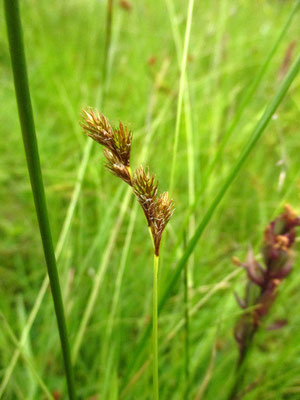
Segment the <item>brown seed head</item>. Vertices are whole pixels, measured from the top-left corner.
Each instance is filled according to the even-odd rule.
[[[167,191],[158,197],[155,203],[155,207],[154,220],[151,228],[154,241],[156,255],[159,255],[159,250],[162,234],[174,211],[174,203],[172,199],[169,199]]]
[[[132,135],[130,131],[120,121],[119,128],[114,128],[112,127],[105,116],[91,110],[83,110],[82,113],[83,121],[81,124],[86,134],[98,143],[104,146],[105,148],[104,154],[107,160],[106,166],[113,174],[122,179],[127,183],[131,185],[130,158]]]
[[[133,188],[134,192],[137,197],[139,202],[141,205],[147,220],[149,228],[151,226],[154,216],[154,206],[156,199],[158,187],[158,184],[156,180],[154,175],[150,176],[149,170],[145,171],[142,166],[135,171],[135,175],[133,181]]]
[[[81,125],[84,130],[86,134],[98,143],[108,148],[112,147],[113,139],[113,130],[105,116],[98,113],[98,111],[94,111],[90,109],[87,110],[83,109],[82,112],[82,117],[83,121]]]
[[[113,130],[114,150],[117,155],[122,162],[124,166],[129,167],[130,165],[130,155],[132,138],[132,134],[120,121],[119,126],[119,128]]]
[[[141,167],[137,169],[133,182],[133,189],[142,207],[152,234],[156,256],[159,255],[159,251],[162,234],[164,229],[171,217],[174,211],[174,205],[172,200],[169,200],[167,191],[158,197],[157,192],[158,185],[154,175],[150,175],[148,169],[146,173],[144,169],[145,168]]]
[[[107,161],[105,165],[108,170],[114,175],[120,178],[124,181],[131,186],[132,186],[132,182],[131,181],[132,179],[130,169],[129,167],[124,166],[117,156],[110,150],[108,149],[104,149],[104,155]]]
[[[89,109],[82,111],[82,115],[83,121],[81,125],[86,134],[98,143],[105,147],[104,151],[104,155],[107,161],[106,166],[114,175],[120,178],[133,187],[133,190],[145,214],[152,235],[156,255],[158,256],[162,234],[174,211],[174,206],[173,201],[168,198],[168,193],[164,193],[157,197],[158,185],[154,175],[150,175],[149,170],[145,171],[143,167],[138,168],[133,177],[130,168],[130,156],[132,137],[131,132],[120,121],[119,128],[113,128],[104,116],[95,111]]]

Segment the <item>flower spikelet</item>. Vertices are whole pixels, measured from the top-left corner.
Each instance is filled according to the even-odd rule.
[[[119,126],[119,128],[113,130],[114,145],[115,151],[118,156],[122,162],[126,167],[130,167],[130,153],[131,149],[132,135],[131,130],[130,132],[126,126],[124,126],[120,121]]]
[[[106,159],[105,167],[114,175],[120,178],[124,181],[131,186],[132,184],[131,179],[131,175],[130,171],[119,159],[112,151],[108,149],[104,149],[104,155]]]
[[[158,184],[156,180],[154,175],[150,175],[149,170],[145,171],[143,167],[139,167],[135,172],[133,183],[133,189],[136,196],[138,200],[141,205],[147,220],[149,228],[153,225],[154,216],[154,211],[158,188]]]
[[[149,171],[145,172],[144,167],[137,168],[133,182],[133,186],[134,192],[143,209],[145,215],[153,238],[155,253],[158,257],[162,234],[174,211],[174,207],[173,200],[170,200],[167,192],[157,196],[158,183],[156,181],[154,175],[150,175]]]
[[[93,110],[83,110],[82,114],[83,120],[81,125],[87,135],[100,144],[105,147],[104,154],[107,160],[106,167],[116,176],[120,178],[130,185],[132,185],[132,179],[130,167],[130,157],[132,137],[132,133],[120,122],[118,128],[112,127],[105,116]]]
[[[98,143],[108,148],[112,149],[113,145],[113,130],[109,123],[107,119],[104,115],[100,115],[97,111],[89,110],[82,110],[82,115],[83,121],[81,125],[84,130],[86,134]]]
[[[172,199],[170,200],[167,192],[163,192],[156,200],[155,205],[154,219],[151,227],[154,243],[156,255],[158,255],[162,234],[174,211],[174,203]]]
[[[144,212],[153,240],[155,253],[158,257],[162,234],[174,211],[174,207],[173,200],[170,200],[167,192],[158,196],[158,183],[153,175],[152,175],[142,167],[138,168],[133,175],[131,172],[130,163],[130,157],[132,138],[132,134],[130,130],[120,122],[117,128],[111,126],[107,118],[103,115],[91,109],[86,109],[82,111],[82,119],[81,126],[86,134],[98,143],[104,147],[104,154],[106,161],[105,165],[110,172],[124,181],[131,186]]]

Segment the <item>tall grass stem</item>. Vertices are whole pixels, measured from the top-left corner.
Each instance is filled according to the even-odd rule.
[[[185,82],[183,94],[183,98],[185,122],[185,126],[187,150],[187,166],[188,172],[187,177],[188,181],[189,203],[189,207],[193,206],[195,199],[195,180],[194,145],[191,109],[189,87],[186,70],[185,72]],[[194,260],[192,256],[184,269],[184,303],[185,335],[184,357],[185,361],[184,367],[185,371],[185,380],[186,390],[188,389],[189,373],[189,364],[190,360],[189,353],[189,328],[190,324],[189,319],[189,287],[194,287]],[[178,66],[179,70],[180,70],[182,54],[182,42],[176,16],[173,0],[166,0],[166,3],[170,19],[171,26],[176,50]],[[189,213],[188,238],[192,237],[195,229],[195,215]],[[187,391],[184,395],[188,396]]]
[[[106,22],[106,30],[105,45],[103,61],[103,81],[104,85],[106,83],[107,75],[107,71],[109,62],[108,61],[110,56],[111,40],[112,25],[113,15],[113,0],[107,0]]]
[[[236,400],[240,397],[239,393],[243,385],[245,379],[245,375],[247,367],[247,362],[248,358],[253,346],[253,341],[254,335],[251,335],[248,340],[248,344],[244,352],[240,354],[239,358],[238,358],[235,370],[234,380],[228,398],[228,400]]]
[[[170,194],[172,195],[174,183],[175,169],[176,165],[177,151],[179,136],[182,112],[183,97],[185,84],[185,79],[186,67],[188,55],[189,42],[192,22],[193,10],[194,4],[194,0],[190,0],[188,7],[188,15],[187,19],[185,36],[181,67],[181,72],[179,84],[179,89],[177,105],[176,121],[175,130],[175,135],[173,148],[171,168],[170,179]]]
[[[184,315],[185,337],[185,389],[185,394],[187,398],[188,396],[189,375],[190,365],[189,344],[189,327],[190,323],[189,316],[189,297],[188,276],[188,262],[185,266],[184,271]]]
[[[153,335],[153,389],[153,400],[159,400],[159,393],[158,370],[158,275],[159,257],[154,254],[153,271],[153,319],[152,323]]]
[[[63,356],[66,375],[69,397],[71,400],[76,399],[73,372],[70,359],[70,351],[65,318],[61,292],[54,251],[49,221],[39,156],[39,155],[30,96],[23,40],[19,6],[18,0],[4,0],[5,14],[13,73],[16,96],[22,133],[31,185],[32,189],[39,226],[50,283],[59,332]]]

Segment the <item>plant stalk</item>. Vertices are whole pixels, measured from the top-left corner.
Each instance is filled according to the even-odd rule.
[[[69,397],[70,400],[76,399],[73,372],[70,359],[70,350],[60,286],[49,221],[43,182],[38,149],[31,103],[28,80],[22,31],[18,0],[4,0],[5,14],[10,52],[18,110],[29,174],[43,247],[51,288],[61,343],[67,382]]]
[[[190,364],[189,343],[189,327],[190,323],[189,318],[189,297],[188,276],[188,263],[186,263],[184,269],[184,315],[185,337],[185,395],[187,399],[188,397],[189,386]]]
[[[159,393],[158,370],[158,273],[159,257],[154,253],[153,276],[153,319],[152,323],[153,333],[153,400],[159,400]]]
[[[109,62],[111,43],[112,22],[113,16],[113,0],[107,0],[106,22],[106,28],[105,47],[104,51],[103,68],[103,81],[105,84],[107,77],[107,71]]]
[[[252,346],[252,344],[254,333],[249,338],[249,340],[247,346],[240,354],[236,364],[234,380],[230,393],[228,400],[236,400],[239,398],[239,394],[240,390],[241,389],[244,382],[245,373],[246,369],[246,362]]]

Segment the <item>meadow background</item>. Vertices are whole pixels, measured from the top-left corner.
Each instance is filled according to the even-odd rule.
[[[102,150],[83,135],[79,124],[81,107],[95,106],[116,124],[121,121],[132,128],[134,138],[132,152],[133,168],[142,163],[156,173],[162,191],[170,190],[182,53],[186,24],[188,2],[183,0],[131,1],[130,10],[115,1],[110,54],[105,85],[103,79],[106,2],[92,0],[52,1],[22,0],[21,10],[31,92],[50,220],[56,251],[75,369],[76,384],[80,399],[152,399],[150,341],[146,342],[139,359],[131,369],[138,344],[151,315],[152,287],[152,252],[143,214],[127,187],[105,170]],[[232,255],[244,259],[250,243],[258,255],[265,225],[289,202],[299,213],[300,173],[299,166],[300,76],[295,81],[248,160],[219,206],[189,260],[190,309],[190,376],[187,394],[185,380],[184,279],[180,278],[159,318],[159,366],[161,399],[226,399],[233,378],[238,349],[233,337],[233,328],[241,312],[235,301],[234,291],[243,294],[246,275],[231,262]],[[160,294],[171,279],[176,264],[196,226],[200,221],[245,145],[255,125],[278,88],[291,62],[299,51],[300,13],[295,16],[259,86],[241,117],[212,172],[208,175],[209,167],[224,139],[224,134],[234,119],[247,89],[252,84],[294,5],[295,1],[237,0],[195,1],[191,30],[173,184],[170,191],[177,207],[164,238],[160,268]],[[2,6],[0,16],[0,201],[1,207],[0,230],[0,397],[4,399],[45,399],[50,394],[56,399],[67,399],[59,340],[51,295],[45,282],[46,270],[27,171],[17,112]],[[265,326],[275,319],[287,318],[288,324],[279,331],[260,330],[248,367],[246,383],[258,383],[243,399],[300,399],[300,316],[299,312],[300,250],[298,240],[295,247],[298,253],[292,273],[280,287],[280,293]],[[187,215],[199,189],[201,194],[186,226]]]

